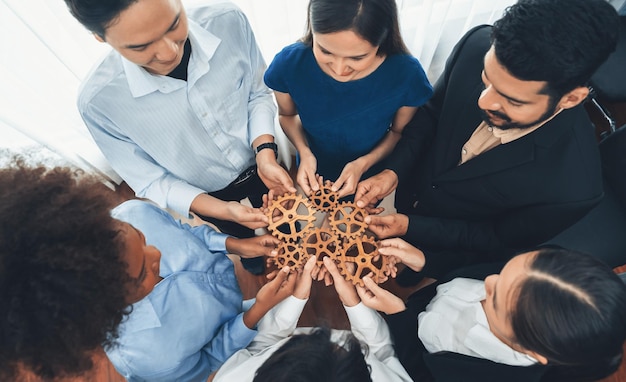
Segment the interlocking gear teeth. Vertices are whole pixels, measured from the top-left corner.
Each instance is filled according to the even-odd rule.
[[[329,212],[336,208],[338,204],[339,197],[337,192],[332,190],[332,182],[327,181],[318,191],[312,193],[309,197],[311,203],[317,210],[325,212]]]
[[[364,233],[368,226],[365,222],[364,219],[367,214],[365,210],[359,207],[355,203],[349,202],[343,202],[338,205],[331,213],[330,225],[335,233],[341,237],[351,239],[357,238]]]
[[[317,256],[317,265],[319,266],[323,265],[323,257],[329,257],[333,260],[336,260],[340,253],[341,241],[331,230],[323,228],[314,228],[316,229],[309,230],[303,238],[301,246],[304,253],[308,256]]]
[[[341,273],[347,281],[359,286],[364,287],[362,277],[371,272],[371,277],[374,282],[379,283],[386,279],[389,273],[389,262],[388,257],[378,254],[378,243],[373,237],[365,236],[353,239],[348,239],[342,246],[338,260],[339,260],[338,266]],[[348,269],[350,263],[354,264],[354,272]]]
[[[314,227],[313,223],[316,219],[314,215],[315,210],[310,205],[308,200],[299,195],[291,193],[279,197],[271,202],[268,208],[267,215],[270,221],[268,228],[272,235],[283,241],[290,242],[298,242],[304,235],[306,231]]]
[[[273,257],[274,264],[275,264],[281,269],[286,266],[289,266],[292,270],[301,269],[308,258],[308,255],[304,252],[299,244],[286,242],[282,242],[278,245],[277,252],[277,256]]]

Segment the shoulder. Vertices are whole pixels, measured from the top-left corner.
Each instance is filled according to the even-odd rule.
[[[114,208],[111,212],[111,216],[116,219],[124,221],[134,225],[144,221],[154,221],[160,219],[165,219],[170,220],[172,219],[168,213],[152,203],[140,200],[135,199],[126,201]]]
[[[242,10],[234,4],[229,2],[219,2],[207,5],[193,6],[186,8],[188,18],[205,28],[211,25],[231,26],[229,27],[237,26],[245,28],[249,28],[248,20]],[[216,28],[212,28],[211,32],[220,35],[219,30],[212,30]]]
[[[277,53],[272,62],[272,64],[277,63],[298,61],[309,56],[312,56],[311,49],[301,42],[297,42],[284,47],[281,51]]]
[[[81,84],[78,93],[78,102],[79,110],[83,110],[102,92],[108,88],[121,77],[124,73],[121,56],[116,51],[112,50],[107,54],[98,62],[94,65]]]

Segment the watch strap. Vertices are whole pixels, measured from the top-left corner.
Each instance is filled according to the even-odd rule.
[[[272,142],[267,142],[259,145],[254,149],[255,157],[261,150],[266,149],[272,149],[274,152],[277,159],[278,156],[278,147],[276,143]]]

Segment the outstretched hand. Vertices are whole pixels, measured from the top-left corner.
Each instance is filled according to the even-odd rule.
[[[279,271],[274,279],[264,285],[258,292],[256,296],[256,301],[248,311],[244,312],[243,319],[245,325],[249,328],[254,328],[262,317],[271,309],[293,293],[296,282],[297,275],[290,273],[289,267],[285,267]]]
[[[341,274],[334,261],[330,257],[326,257],[323,259],[324,265],[328,272],[331,276],[334,282],[334,286],[341,301],[344,305],[349,307],[357,305],[361,301],[353,284],[345,279]]]
[[[226,248],[229,253],[235,254],[245,258],[251,258],[263,256],[269,256],[276,248],[279,243],[280,245],[280,240],[268,234],[257,236],[249,238],[240,239],[232,237],[228,237],[226,240]]]
[[[356,288],[357,293],[364,305],[371,308],[388,314],[392,314],[404,311],[406,307],[402,299],[396,296],[392,293],[381,287],[371,279],[370,275],[366,275],[363,280],[365,288],[358,286]]]
[[[332,189],[338,193],[338,197],[340,198],[345,196],[354,194],[356,190],[358,182],[365,171],[365,169],[358,159],[347,163],[344,167],[340,175],[337,179],[333,184]]]
[[[414,271],[419,272],[423,269],[426,260],[423,252],[419,249],[399,238],[393,238],[380,241],[378,251],[380,254],[391,257],[393,263],[402,263]],[[391,277],[395,277],[394,273]]]
[[[296,179],[298,184],[302,188],[304,195],[308,195],[319,190],[319,185],[317,179],[316,173],[317,169],[317,160],[312,154],[301,157],[297,172]]]
[[[373,208],[376,204],[395,190],[398,184],[398,178],[395,172],[387,169],[371,177],[360,182],[357,186],[354,200],[359,208],[365,208],[369,207]]]
[[[308,299],[310,295],[311,288],[313,279],[311,273],[316,265],[316,256],[310,256],[310,257],[305,264],[302,270],[298,271],[297,279],[294,291],[293,292],[293,296],[299,299]]]
[[[369,215],[365,217],[365,221],[368,225],[368,229],[380,239],[383,239],[391,237],[403,236],[407,233],[409,222],[408,216],[396,213],[383,216]]]
[[[233,221],[251,229],[266,227],[270,221],[261,209],[250,207],[234,201],[228,202],[226,207],[228,215],[230,218],[229,220]]]

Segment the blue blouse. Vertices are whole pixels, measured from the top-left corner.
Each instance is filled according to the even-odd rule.
[[[149,245],[154,245],[161,251],[160,276],[164,278],[148,295],[132,306],[132,312],[120,327],[118,345],[106,350],[107,355],[119,373],[129,381],[203,381],[235,352],[246,347],[256,334],[256,330],[248,329],[243,322],[243,312],[249,307],[244,305],[232,262],[226,255],[225,241],[227,236],[205,225],[194,227],[176,221],[167,213],[154,205],[138,200],[130,200],[113,209],[113,217],[126,222],[143,232]]]
[[[347,163],[370,152],[385,136],[398,109],[404,106],[418,107],[424,104],[432,95],[432,88],[418,60],[410,55],[401,54],[388,56],[378,68],[366,77],[354,81],[344,82],[337,81],[322,71],[315,59],[311,48],[298,42],[286,47],[276,55],[265,74],[264,79],[267,86],[279,92],[289,93],[296,105],[309,146],[317,161],[319,174],[332,181],[336,180]],[[368,173],[374,174],[377,169],[373,167]]]

